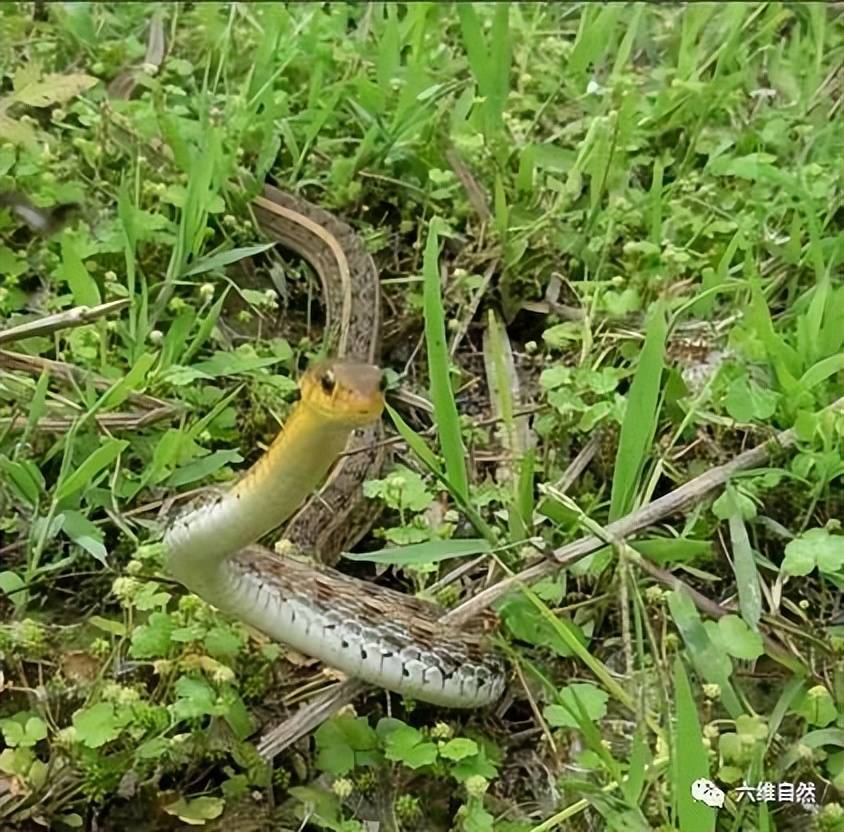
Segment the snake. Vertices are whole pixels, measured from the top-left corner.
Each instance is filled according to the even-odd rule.
[[[338,357],[317,362],[304,373],[299,384],[299,398],[271,446],[230,489],[172,519],[164,533],[165,565],[174,578],[213,606],[297,650],[351,676],[405,696],[445,707],[472,708],[496,702],[505,688],[503,659],[489,644],[483,623],[454,628],[439,621],[444,611],[436,604],[343,573],[322,562],[308,563],[267,550],[255,542],[288,521],[283,536],[299,550],[329,558],[356,543],[368,529],[360,493],[362,481],[379,469],[380,418],[384,407],[383,374],[375,362],[379,348],[379,287],[376,269],[360,238],[341,219],[301,198],[267,185],[252,207],[263,233],[301,256],[315,269],[324,290],[328,339]]]

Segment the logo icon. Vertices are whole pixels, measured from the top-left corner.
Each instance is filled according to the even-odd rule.
[[[714,782],[705,778],[699,778],[692,783],[691,788],[691,794],[694,800],[701,802],[712,808],[722,808],[724,804],[725,794]]]

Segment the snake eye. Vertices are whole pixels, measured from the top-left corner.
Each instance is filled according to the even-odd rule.
[[[331,370],[327,370],[321,375],[320,381],[323,391],[329,395],[334,391],[336,380],[334,374]]]

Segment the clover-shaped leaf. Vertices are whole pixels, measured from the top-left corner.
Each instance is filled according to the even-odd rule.
[[[816,566],[821,572],[838,573],[844,565],[844,536],[831,534],[826,528],[814,528],[808,530],[787,544],[781,570],[782,574],[797,576],[808,575]]]
[[[407,725],[402,725],[389,733],[385,741],[385,756],[391,760],[401,762],[414,769],[436,762],[438,752],[437,746],[433,743],[425,740],[423,736],[417,729]]]
[[[607,693],[591,683],[574,683],[563,688],[559,695],[559,704],[549,705],[544,710],[545,717],[552,726],[577,728],[582,711],[590,719],[594,721],[601,719],[606,713]]]
[[[73,716],[73,725],[76,731],[76,737],[86,746],[90,748],[97,748],[116,738],[120,733],[120,728],[115,713],[113,704],[108,702],[100,702],[91,707],[77,711]]]

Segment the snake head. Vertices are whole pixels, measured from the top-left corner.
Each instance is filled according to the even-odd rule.
[[[343,424],[355,426],[368,424],[378,419],[384,408],[383,383],[383,374],[377,366],[359,362],[339,360],[321,362],[311,367],[300,381],[301,401],[315,410],[323,417]]]

